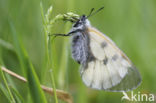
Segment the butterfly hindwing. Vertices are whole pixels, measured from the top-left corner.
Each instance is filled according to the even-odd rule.
[[[90,50],[95,58],[93,61],[89,61],[87,64],[87,66],[83,66],[83,64],[81,68],[81,73],[82,79],[87,86],[93,88],[98,89],[102,89],[110,91],[125,91],[130,90],[136,87],[140,83],[141,79],[140,75],[137,70],[133,65],[126,55],[118,48],[116,46],[107,36],[101,33],[95,29],[91,27],[89,29],[89,34],[90,42],[89,44]]]

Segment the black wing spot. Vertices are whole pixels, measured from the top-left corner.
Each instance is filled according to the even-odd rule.
[[[114,56],[113,54],[112,60],[115,61],[118,59],[118,55],[116,53]]]
[[[106,42],[102,42],[101,45],[102,48],[104,48],[108,45],[107,44]]]
[[[95,59],[95,58],[91,53],[89,57],[88,58],[89,63],[90,61],[94,61]]]
[[[105,59],[104,58],[103,62],[105,66],[108,62],[108,58],[106,56]]]

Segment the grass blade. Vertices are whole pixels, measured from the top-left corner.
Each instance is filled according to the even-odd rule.
[[[46,103],[46,100],[42,90],[41,89],[39,81],[32,65],[31,62],[30,62],[26,52],[23,46],[22,47],[22,43],[18,40],[20,40],[22,39],[19,39],[19,35],[17,35],[15,28],[12,22],[10,20],[9,24],[10,22],[11,32],[12,30],[12,35],[14,46],[16,50],[18,57],[20,61],[21,67],[24,74],[27,78],[28,82],[28,84],[30,91],[31,96],[34,102],[35,103]]]
[[[11,88],[11,89],[13,92],[16,99],[17,103],[25,103],[23,98],[18,92],[15,88]]]
[[[8,85],[7,81],[3,72],[1,68],[1,65],[0,68],[0,73],[4,82],[5,86],[6,86],[8,93],[10,97],[11,102],[14,103],[15,103],[15,99],[14,98]]]
[[[9,103],[9,100],[11,103],[11,100],[9,96],[8,92],[5,87],[1,84],[0,84],[1,96],[2,94],[3,93]]]
[[[1,46],[9,50],[14,51],[14,48],[11,44],[4,40],[0,38],[0,46]]]

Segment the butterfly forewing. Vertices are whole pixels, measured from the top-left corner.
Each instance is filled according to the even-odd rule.
[[[90,50],[93,55],[96,58],[92,61],[87,62],[87,66],[83,66],[83,64],[81,68],[81,73],[82,79],[87,86],[96,89],[102,89],[110,91],[126,91],[131,90],[134,88],[136,88],[141,81],[141,79],[140,75],[137,70],[133,65],[126,55],[115,45],[112,40],[111,40],[105,35],[100,32],[96,29],[92,27],[89,27],[88,30],[88,35],[90,40],[89,44]]]

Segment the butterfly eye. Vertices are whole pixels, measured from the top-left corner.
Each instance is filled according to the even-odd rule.
[[[85,22],[86,18],[86,17],[87,16],[83,15],[82,14],[81,21]]]

